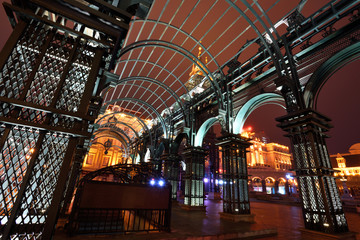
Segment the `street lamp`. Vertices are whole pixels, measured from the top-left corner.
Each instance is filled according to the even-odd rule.
[[[105,153],[105,155],[108,154],[108,150],[112,147],[112,143],[109,138],[103,145],[105,149],[104,155]]]

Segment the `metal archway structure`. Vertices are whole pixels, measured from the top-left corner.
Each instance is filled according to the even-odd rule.
[[[233,131],[234,134],[240,134],[242,130],[244,124],[249,115],[257,108],[266,104],[276,104],[284,108],[284,99],[281,95],[274,93],[264,93],[256,96],[246,102],[241,108],[236,115],[234,122],[234,126]]]
[[[304,94],[305,102],[307,107],[312,107],[316,109],[317,102],[317,98],[319,93],[326,82],[336,71],[345,65],[360,58],[360,42],[358,42],[340,51],[330,58],[319,67],[316,72],[314,72],[304,89]]]
[[[217,122],[219,122],[219,119],[223,117],[219,116],[217,117],[213,117],[209,119],[208,119],[202,124],[197,133],[195,137],[194,146],[197,147],[201,147],[203,143],[203,139],[210,128]]]
[[[103,106],[103,108],[105,108],[112,103],[115,103],[119,101],[133,101],[138,102],[142,104],[152,110],[160,121],[161,124],[163,129],[165,139],[166,138],[168,137],[168,133],[166,125],[164,120],[160,113],[150,104],[146,102],[139,99],[133,98],[119,98],[111,101],[106,102]],[[149,115],[152,115],[149,111],[142,106],[143,109],[149,113]]]

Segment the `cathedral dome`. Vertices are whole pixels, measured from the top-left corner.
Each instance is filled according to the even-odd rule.
[[[353,144],[349,149],[349,152],[352,154],[360,154],[360,143],[355,143],[357,144]]]

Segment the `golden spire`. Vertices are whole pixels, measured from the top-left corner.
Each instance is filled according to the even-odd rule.
[[[195,74],[203,76],[205,75],[203,73],[198,66],[199,64],[200,66],[202,65],[201,60],[201,52],[202,48],[200,47],[199,46],[198,51],[199,49],[197,59],[198,59],[197,63],[198,65],[194,65],[196,64],[194,62],[192,68],[192,69],[190,73],[189,74],[190,77],[194,76]],[[207,56],[206,58],[206,65],[207,63]]]

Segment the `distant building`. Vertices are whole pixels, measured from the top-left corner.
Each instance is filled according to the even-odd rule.
[[[344,189],[344,183],[345,183],[350,192],[351,196],[360,196],[360,142],[351,146],[348,153],[339,153],[330,155],[331,162],[334,169],[340,171],[334,174],[338,177],[337,181],[336,181],[340,191],[342,193]]]
[[[248,149],[247,156],[250,191],[263,192],[269,194],[289,194],[297,192],[297,181],[292,177],[296,174],[291,171],[292,167],[292,157],[288,147],[277,143],[268,143],[267,137],[251,132],[243,132],[242,136],[250,138],[252,145]]]

